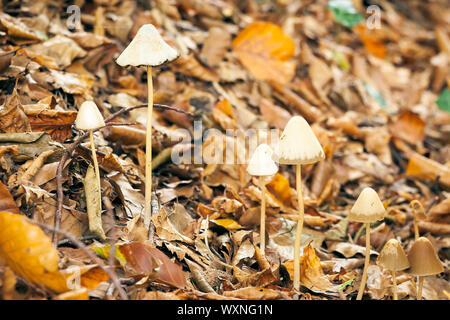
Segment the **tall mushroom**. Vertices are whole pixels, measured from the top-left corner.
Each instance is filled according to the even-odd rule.
[[[105,124],[103,117],[98,109],[97,105],[92,101],[85,101],[81,106],[78,112],[77,117],[75,121],[75,127],[80,130],[84,130],[89,131],[90,138],[90,142],[92,153],[92,157],[94,165],[94,170],[96,177],[97,183],[98,195],[97,200],[100,213],[97,212],[93,213],[96,219],[102,219],[97,215],[101,214],[101,194],[100,175],[96,153],[96,149],[93,136],[93,130],[103,127]],[[105,238],[105,233],[104,235],[103,229],[96,228],[95,230],[91,230],[103,239]],[[90,219],[90,227],[92,224],[93,215],[88,212]]]
[[[256,149],[250,160],[247,168],[247,172],[251,175],[260,177],[259,182],[261,189],[261,206],[260,229],[260,250],[262,254],[265,254],[265,208],[266,186],[270,181],[273,176],[278,170],[276,163],[272,159],[273,150],[266,144],[260,144]]]
[[[376,192],[371,188],[366,187],[361,193],[350,211],[348,218],[351,221],[359,222],[365,224],[366,232],[366,246],[365,261],[361,283],[356,300],[361,300],[363,295],[367,278],[367,269],[369,265],[370,255],[370,224],[383,219],[385,215],[385,209]]]
[[[443,266],[437,255],[433,246],[429,240],[425,237],[421,237],[414,241],[414,242],[408,253],[408,259],[411,266],[408,273],[419,277],[419,281],[417,295],[417,300],[421,300],[422,296],[423,280],[424,276],[428,276],[438,274],[444,271]]]
[[[151,140],[152,134],[153,93],[152,66],[158,66],[167,61],[172,61],[178,57],[178,52],[168,45],[162,38],[155,27],[149,23],[141,27],[134,38],[125,50],[124,50],[116,61],[121,67],[132,66],[138,67],[143,66],[147,66],[148,98],[147,127],[146,134],[145,190],[145,201],[144,224],[148,229],[150,228],[151,208],[152,167],[151,168],[152,150],[152,144]]]
[[[296,238],[294,248],[294,282],[293,280],[294,289],[300,290],[300,254],[301,236],[303,227],[304,215],[304,206],[302,193],[301,164],[311,164],[322,160],[326,157],[320,144],[306,120],[300,116],[294,116],[287,124],[282,134],[278,145],[274,154],[274,158],[281,164],[289,164],[296,165],[296,183],[298,200],[299,212],[297,227]]]
[[[408,259],[399,241],[395,239],[391,239],[386,243],[381,251],[379,256],[377,259],[377,264],[385,269],[390,271],[392,276],[393,286],[393,299],[398,301],[396,276],[396,272],[404,270],[410,267]]]

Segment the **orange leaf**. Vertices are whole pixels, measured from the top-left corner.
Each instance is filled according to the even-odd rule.
[[[367,51],[377,58],[384,59],[386,55],[386,48],[380,38],[376,36],[373,31],[367,30],[363,24],[360,24],[354,28],[356,32],[360,35],[361,39],[361,41],[364,45]]]
[[[58,271],[58,254],[50,240],[39,227],[27,221],[27,218],[21,215],[10,213],[4,211],[0,213],[0,257],[4,259],[11,269],[19,276],[31,282],[39,287],[42,285],[58,293],[65,292],[68,290],[65,277]]]
[[[290,206],[291,202],[291,191],[288,179],[286,178],[282,175],[278,173],[276,173],[276,174],[272,180],[267,186],[268,190],[273,194],[274,194],[276,198],[286,205]]]
[[[406,175],[433,181],[438,179],[440,183],[450,188],[450,168],[439,163],[435,161],[420,155],[421,154],[413,153],[410,158],[406,172]]]
[[[95,290],[101,282],[108,281],[109,277],[102,268],[98,267],[94,267],[81,275],[81,279],[80,282],[82,286],[90,290]]]
[[[233,40],[232,45],[234,51],[244,66],[251,72],[253,76],[261,80],[270,80],[285,84],[290,82],[295,72],[295,63],[287,61],[293,57],[295,49],[294,41],[283,33],[283,31],[280,27],[268,22],[255,22],[240,32],[240,34]]]

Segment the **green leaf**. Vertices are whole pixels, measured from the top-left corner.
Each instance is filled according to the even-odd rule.
[[[438,99],[437,98],[436,103],[440,109],[446,111],[446,112],[450,112],[450,89],[448,88],[446,88],[440,95]]]
[[[361,22],[364,18],[355,8],[351,0],[330,0],[327,5],[327,6],[333,13],[335,17],[335,21],[345,26],[350,28],[356,25]]]
[[[387,104],[381,93],[374,88],[368,84],[366,83],[364,86],[371,97],[375,99],[378,104],[379,104],[381,108],[386,108],[387,106]]]
[[[333,56],[335,60],[338,64],[340,68],[346,71],[347,71],[350,69],[350,65],[347,59],[344,55],[337,51],[333,51]]]
[[[104,259],[108,259],[109,257],[110,249],[110,245],[101,245],[97,246],[93,246],[92,249],[95,252],[102,258]],[[122,253],[120,252],[118,244],[117,246],[116,244],[115,257],[119,262],[122,266],[126,264],[126,260]]]
[[[338,286],[339,291],[340,290],[344,290],[345,288],[353,283],[354,279],[351,279],[347,281]]]

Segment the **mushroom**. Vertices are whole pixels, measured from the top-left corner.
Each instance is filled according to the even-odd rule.
[[[89,131],[90,138],[90,142],[92,153],[92,157],[94,164],[94,171],[96,176],[98,189],[98,200],[101,213],[101,193],[100,176],[97,157],[96,154],[96,148],[93,137],[93,130],[103,127],[105,124],[103,117],[98,108],[96,104],[92,101],[85,101],[81,106],[78,112],[77,117],[75,121],[75,127],[80,130],[84,130]],[[104,238],[104,233],[99,234],[100,238]]]
[[[304,219],[304,208],[302,192],[301,167],[302,164],[311,164],[322,160],[326,157],[320,144],[306,120],[300,116],[294,116],[287,124],[282,134],[278,145],[274,154],[274,158],[281,164],[291,164],[296,165],[296,182],[299,210],[299,214],[296,237],[294,248],[294,282],[293,280],[294,289],[299,290],[300,286],[300,251],[301,237]]]
[[[152,125],[153,99],[152,66],[158,66],[167,61],[172,61],[178,57],[178,52],[168,45],[162,38],[155,27],[149,23],[141,27],[134,38],[125,50],[121,54],[116,61],[121,67],[132,66],[138,67],[141,66],[147,66],[148,96],[148,106],[147,119],[146,142],[145,187],[145,201],[144,224],[148,230],[150,227],[151,208],[150,204],[151,200],[152,172],[151,162],[152,156],[152,145],[151,141]]]
[[[395,239],[391,239],[386,243],[381,251],[379,256],[377,259],[377,265],[378,265],[391,272],[393,283],[393,299],[398,301],[397,291],[396,272],[404,270],[410,267],[408,259],[399,241]]]
[[[410,202],[410,207],[412,208],[414,220],[413,219],[414,228],[415,240],[417,240],[418,239],[420,235],[418,226],[418,222],[419,220],[423,220],[427,218],[425,211],[421,203],[417,200],[414,200]]]
[[[370,224],[383,219],[385,215],[385,209],[376,192],[371,188],[368,187],[363,189],[349,213],[348,218],[351,221],[359,222],[365,224],[366,232],[366,244],[365,261],[361,283],[356,300],[361,300],[363,295],[364,290],[367,279],[367,269],[369,265],[370,255]]]
[[[265,210],[266,184],[269,183],[278,170],[276,163],[272,159],[273,150],[266,144],[260,144],[256,149],[250,160],[247,168],[247,172],[251,175],[260,177],[259,180],[262,192],[261,201],[260,234],[260,250],[262,254],[265,254]]]
[[[407,256],[411,267],[407,272],[411,274],[419,277],[419,281],[417,295],[417,300],[422,300],[423,277],[438,274],[444,271],[443,265],[439,259],[431,242],[427,238],[423,237],[419,237],[413,244],[409,251],[408,256]]]

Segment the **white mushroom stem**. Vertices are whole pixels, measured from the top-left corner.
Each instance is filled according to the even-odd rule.
[[[263,177],[259,179],[260,181],[262,194],[261,199],[261,203],[260,224],[260,250],[263,256],[265,253],[265,221],[266,201],[266,185],[264,179],[264,177]]]
[[[417,300],[422,300],[422,294],[423,282],[424,278],[423,276],[419,276],[418,279],[418,285]]]
[[[398,300],[397,289],[396,273],[395,271],[391,271],[393,284],[393,300]]]
[[[96,153],[96,149],[93,136],[93,130],[89,130],[90,136],[90,143],[92,152],[92,156],[94,164],[94,169],[97,181],[98,191],[99,195],[98,195],[100,210],[101,212],[101,204],[102,206],[101,197],[101,191],[100,176],[98,162]]]
[[[153,101],[153,91],[152,70],[152,66],[147,66],[148,97],[147,123],[146,136],[146,150],[145,173],[145,203],[144,220],[144,224],[147,229],[150,229],[151,211],[151,201],[152,179],[152,123]],[[152,242],[153,240],[153,230],[150,230],[149,237]]]
[[[303,226],[304,218],[304,206],[302,193],[301,164],[296,164],[296,184],[298,200],[299,212],[298,220],[297,225],[297,230],[294,249],[294,282],[293,280],[294,289],[299,290],[300,288],[300,254],[301,238]]]
[[[360,286],[357,297],[357,300],[362,300],[362,298],[364,291],[367,279],[367,270],[369,265],[370,259],[370,223],[366,223],[365,225],[366,229],[366,246],[365,261],[362,278]]]

